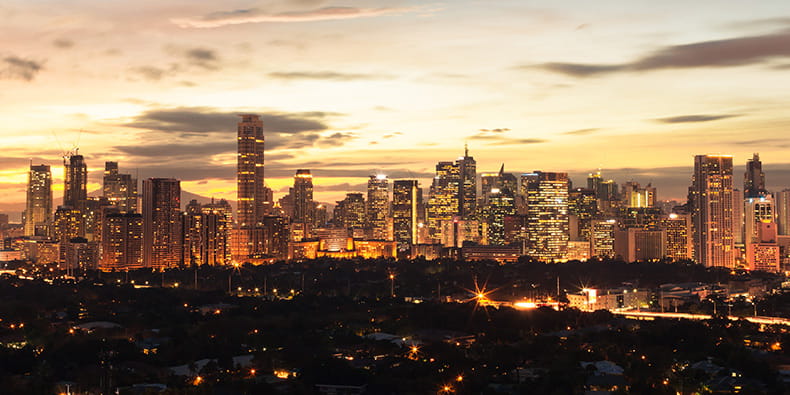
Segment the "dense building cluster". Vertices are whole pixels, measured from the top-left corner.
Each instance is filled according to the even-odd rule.
[[[297,169],[289,192],[276,200],[264,177],[264,124],[258,115],[244,114],[238,124],[237,205],[235,219],[230,202],[182,202],[179,179],[149,178],[142,181],[142,194],[138,193],[138,178],[119,172],[118,162],[106,162],[101,196],[89,196],[87,189],[87,166],[83,157],[75,151],[64,157],[64,202],[53,211],[51,166],[31,164],[24,224],[18,237],[7,233],[2,257],[57,264],[68,270],[97,268],[104,271],[125,270],[147,267],[158,269],[187,265],[226,265],[330,257],[455,258],[511,261],[523,256],[545,262],[614,258],[627,261],[692,260],[704,265],[781,272],[790,261],[790,188],[775,194],[768,192],[758,154],[748,161],[742,193],[733,186],[733,157],[724,155],[696,155],[687,202],[659,201],[656,187],[631,180],[620,186],[597,171],[588,176],[585,187],[574,186],[567,173],[542,171],[514,174],[505,171],[504,163],[497,172],[477,173],[477,163],[467,150],[455,161],[438,161],[431,184],[424,189],[416,179],[391,180],[384,174],[370,175],[366,193],[353,192],[331,205],[314,200],[314,178],[310,169]]]

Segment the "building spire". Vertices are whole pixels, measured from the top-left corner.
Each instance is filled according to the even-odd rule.
[[[464,156],[465,158],[468,157],[468,144],[469,143],[465,142],[464,149]]]

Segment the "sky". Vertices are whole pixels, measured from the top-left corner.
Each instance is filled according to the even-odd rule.
[[[193,1],[3,0],[0,9],[0,212],[17,213],[23,209],[29,162],[52,165],[55,198],[62,197],[62,154],[78,146],[89,167],[89,190],[99,189],[104,160],[118,161],[122,171],[148,177],[181,178],[183,190],[209,197],[235,199],[236,131],[237,113],[261,114],[266,138],[266,182],[281,198],[298,167],[313,170],[317,201],[335,202],[347,192],[362,191],[370,174],[385,174],[392,178],[417,178],[428,187],[436,162],[457,159],[466,143],[481,172],[498,170],[503,162],[507,172],[567,171],[579,186],[588,172],[601,168],[605,178],[657,185],[659,199],[683,199],[693,170],[693,155],[711,153],[734,154],[737,178],[754,151],[760,153],[771,189],[790,187],[790,93],[790,4],[785,1],[599,1],[455,0],[451,1],[361,0]]]

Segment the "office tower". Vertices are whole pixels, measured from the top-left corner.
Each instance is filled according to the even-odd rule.
[[[643,189],[638,182],[628,181],[622,187],[622,193],[623,201],[626,207],[636,208],[654,207],[656,200],[656,188],[649,184]]]
[[[468,148],[465,146],[464,155],[455,162],[459,173],[458,208],[458,215],[464,220],[470,219],[475,215],[477,199],[476,192],[477,188],[476,161],[468,155]]]
[[[745,205],[745,199],[743,194],[737,189],[733,189],[733,231],[734,244],[737,246],[743,246],[745,242],[745,215],[744,211]]]
[[[597,196],[599,189],[600,191],[600,186],[603,180],[600,170],[596,172],[588,174],[587,183],[587,188],[593,191]]]
[[[615,244],[615,233],[617,229],[617,221],[613,219],[595,219],[591,221],[589,238],[590,252],[590,256],[596,258],[613,258],[615,255],[614,242]]]
[[[427,208],[427,219],[428,235],[435,243],[440,239],[441,226],[441,222],[450,220],[459,214],[459,198],[460,194],[459,190],[461,181],[459,166],[452,162],[439,162],[436,166],[436,175],[433,180],[430,190],[430,195]]]
[[[99,269],[103,271],[117,271],[138,269],[143,267],[143,215],[126,211],[125,213],[110,213],[105,217],[101,242],[101,257],[99,265]]]
[[[55,212],[53,220],[52,233],[53,240],[60,244],[60,263],[65,263],[67,252],[67,245],[72,239],[81,238],[85,235],[84,223],[81,210],[67,206],[59,206]]]
[[[329,217],[328,208],[326,204],[322,204],[314,202],[315,207],[314,212],[315,219],[314,222],[316,227],[324,227],[329,221]]]
[[[418,240],[418,225],[420,221],[420,211],[422,199],[422,189],[420,188],[417,180],[395,180],[393,188],[393,229],[394,239],[398,242],[399,250],[403,251],[407,251],[410,244],[417,244]]]
[[[143,200],[142,209],[144,229],[143,237],[144,255],[144,266],[156,269],[163,269],[178,266],[182,261],[182,230],[180,206],[180,181],[176,179],[164,178],[150,178],[143,181]]]
[[[614,248],[616,256],[622,258],[626,263],[641,261],[650,261],[662,259],[666,255],[665,249],[666,235],[664,229],[655,228],[651,229],[639,228],[616,229]]]
[[[117,162],[105,162],[105,168],[103,180],[103,196],[113,205],[119,208],[120,212],[125,212],[130,211],[135,212],[138,208],[138,194],[137,179],[132,177],[131,174],[123,174],[119,173]]]
[[[65,176],[63,205],[77,208],[81,208],[83,204],[87,199],[87,166],[82,155],[75,155],[68,156],[68,160],[64,157]]]
[[[314,211],[315,207],[313,199],[313,185],[311,172],[307,169],[297,169],[294,179],[294,186],[292,191],[293,199],[293,222],[305,224],[311,227],[314,221]]]
[[[491,173],[482,173],[480,178],[481,184],[481,195],[482,203],[484,206],[487,202],[485,200],[492,189],[501,189],[500,172],[493,172]]]
[[[776,204],[777,210],[777,220],[779,227],[779,235],[786,235],[790,234],[790,189],[785,189],[777,194]]]
[[[370,176],[367,186],[367,206],[366,210],[367,226],[370,230],[370,239],[381,240],[386,240],[388,237],[387,217],[389,216],[389,182],[385,175],[378,175],[376,176]]]
[[[589,240],[591,220],[598,215],[598,202],[595,193],[592,189],[582,188],[576,188],[569,191],[569,197],[568,210],[570,215],[576,216],[578,222],[576,240]]]
[[[693,241],[691,215],[684,213],[672,213],[662,219],[660,227],[665,231],[665,257],[674,261],[693,259]]]
[[[695,258],[698,263],[709,266],[733,267],[735,262],[734,240],[733,231],[733,196],[732,173],[733,165],[732,156],[718,155],[697,155],[695,159],[694,173],[691,186],[689,190],[689,200],[694,230],[694,242]]]
[[[522,189],[526,192],[528,209],[527,228],[528,233],[527,254],[537,259],[547,262],[559,261],[565,259],[569,237],[568,206],[568,178],[567,173],[544,172],[538,171],[522,175]]]
[[[504,165],[503,163],[498,173],[483,173],[481,176],[481,201],[483,205],[488,204],[487,199],[488,195],[493,189],[497,189],[504,193],[514,197],[519,193],[518,181],[513,174],[504,172]]]
[[[345,199],[337,202],[334,215],[335,223],[338,227],[360,229],[365,226],[365,202],[362,193],[347,193]]]
[[[182,216],[182,221],[183,239],[182,243],[183,249],[183,259],[185,264],[191,266],[199,266],[206,263],[203,260],[204,234],[205,230],[204,221],[204,217],[201,211],[202,207],[194,198],[186,206]]]
[[[238,224],[241,229],[252,229],[266,213],[266,205],[267,199],[264,182],[264,146],[263,123],[258,115],[250,114],[243,114],[238,125],[237,191],[238,209],[237,207]]]
[[[230,233],[232,226],[231,207],[224,199],[216,203],[212,200],[209,204],[201,205],[195,200],[190,201],[183,214],[183,230],[184,234],[183,245],[184,263],[188,265],[225,265],[231,263]]]
[[[765,188],[765,175],[762,170],[762,165],[758,153],[754,153],[752,159],[747,160],[746,171],[744,177],[744,198],[753,198],[765,195],[767,192]]]
[[[52,178],[50,166],[46,165],[32,165],[31,163],[29,173],[25,215],[24,236],[48,236],[52,222]]]
[[[231,205],[224,199],[221,199],[216,203],[213,198],[210,203],[202,205],[202,213],[205,219],[204,222],[206,229],[206,244],[205,262],[210,265],[226,265],[231,263],[232,258],[230,244],[230,236],[233,222]]]
[[[286,259],[288,254],[288,243],[290,239],[289,226],[289,221],[288,217],[267,215],[263,217],[262,226],[256,230],[254,241],[256,250],[263,257],[267,257],[281,259]]]
[[[760,223],[775,223],[775,206],[773,198],[769,193],[759,197],[749,197],[744,199],[744,243],[759,242],[758,229]]]
[[[781,268],[780,257],[780,247],[778,243],[778,236],[775,222],[759,222],[756,227],[756,235],[753,240],[746,245],[746,258],[749,269],[773,272],[779,272]]]
[[[483,216],[487,225],[487,245],[505,245],[505,221],[507,217],[511,217],[516,215],[515,200],[512,193],[495,188],[492,189],[487,198],[488,203],[483,210]]]

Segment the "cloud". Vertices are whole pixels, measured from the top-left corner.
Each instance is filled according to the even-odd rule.
[[[609,73],[625,69],[625,66],[615,65],[600,65],[586,64],[564,63],[559,63],[554,62],[550,63],[546,63],[536,66],[539,68],[558,73],[578,77],[586,77],[601,74]],[[533,68],[533,66],[524,66],[524,68]]]
[[[507,128],[500,128],[496,129],[480,129],[480,133],[467,137],[468,139],[486,141],[486,145],[501,145],[524,144],[533,144],[547,142],[547,140],[535,138],[513,138],[504,136],[504,132],[511,131]]]
[[[169,72],[167,70],[153,66],[141,66],[130,69],[132,72],[140,75],[146,79],[155,81],[159,80],[165,76]]]
[[[481,129],[478,131],[483,132],[499,133],[503,133],[511,130],[508,128],[497,128],[495,129]]]
[[[706,122],[719,120],[737,117],[742,116],[742,114],[713,114],[715,115],[707,114],[698,114],[696,115],[687,115],[677,116],[655,119],[655,121],[662,123],[689,123]]]
[[[563,132],[562,134],[565,135],[586,135],[591,134],[600,130],[601,129],[595,128],[584,128],[586,129],[581,129]]]
[[[52,45],[58,48],[65,49],[66,49],[70,48],[74,46],[74,42],[72,40],[64,39],[57,39],[53,41]]]
[[[0,60],[0,79],[19,79],[27,81],[31,81],[43,68],[43,64],[34,60],[26,59],[15,56],[6,56]]]
[[[230,25],[257,23],[278,23],[324,21],[364,18],[395,14],[411,11],[416,8],[367,8],[345,7],[326,7],[311,10],[276,13],[270,13],[257,9],[244,9],[216,12],[202,17],[180,18],[174,18],[170,21],[181,28],[215,28]]]
[[[237,149],[237,145],[236,141],[231,141],[227,142],[216,142],[191,144],[187,143],[174,143],[114,146],[113,148],[117,151],[124,154],[137,157],[159,157],[168,158],[191,157],[209,157],[215,155],[226,153],[234,153]]]
[[[347,142],[356,138],[356,135],[353,133],[348,133],[336,132],[322,139],[318,143],[318,145],[323,147],[340,146],[344,145]]]
[[[384,74],[347,73],[331,71],[296,71],[294,72],[274,72],[268,73],[268,76],[276,79],[293,80],[303,79],[312,80],[327,80],[342,81],[365,80],[388,79],[394,78],[393,76]]]
[[[496,141],[488,143],[488,145],[502,145],[523,144],[535,144],[544,143],[549,140],[534,138],[527,138],[525,139],[503,139],[500,141]]]
[[[127,123],[123,126],[144,129],[149,129],[174,132],[207,133],[212,132],[236,132],[236,126],[239,120],[238,112],[225,112],[210,108],[200,107],[179,107],[181,108],[149,110],[135,117],[133,121]],[[288,113],[270,112],[260,114],[266,133],[277,133],[292,134],[310,131],[314,132],[327,130],[328,126],[324,120],[329,116],[338,114],[317,112]]]
[[[682,45],[670,46],[659,49],[650,54],[629,63],[615,64],[544,63],[539,65],[521,66],[521,68],[538,68],[575,77],[587,77],[621,71],[649,71],[667,69],[712,67],[728,67],[755,64],[776,58],[783,58],[790,57],[790,30],[784,30],[769,34],[708,41]]]
[[[210,49],[202,48],[194,48],[187,50],[184,54],[186,58],[190,64],[198,66],[202,68],[210,70],[214,70],[218,68],[217,62],[218,64],[219,59],[215,51]]]

